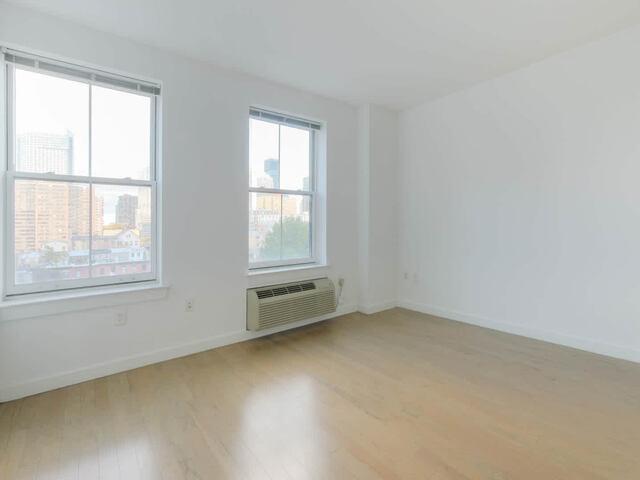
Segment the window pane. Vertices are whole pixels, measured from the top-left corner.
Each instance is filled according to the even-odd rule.
[[[68,175],[88,175],[89,127],[89,86],[83,83],[28,71],[15,69],[15,167],[16,171],[43,173],[49,172]]]
[[[89,277],[89,188],[88,184],[27,180],[16,180],[14,197],[15,207],[15,227],[14,240],[15,262],[15,284],[20,285]]]
[[[116,178],[150,179],[151,151],[151,101],[149,97],[96,86],[92,86],[92,135],[91,139],[92,165],[92,176]]]
[[[282,195],[282,259],[298,259],[311,257],[310,203],[310,197],[301,195]]]
[[[250,263],[298,259],[311,257],[310,196],[304,195],[290,195],[272,194],[252,192],[250,198],[249,259]]]
[[[309,166],[310,162],[310,132],[307,130],[280,125],[280,180],[281,188],[287,190],[299,190],[310,191],[310,186]]]
[[[254,193],[250,193],[249,248],[249,261],[252,263],[277,260],[280,260],[281,228],[280,230],[281,214],[281,194]]]
[[[251,118],[250,123],[250,184],[252,187],[271,188],[280,188],[279,136],[279,125]]]
[[[151,272],[151,244],[152,240],[151,205],[151,187],[143,187],[104,185],[93,185],[93,222],[92,253],[92,275],[96,277]]]

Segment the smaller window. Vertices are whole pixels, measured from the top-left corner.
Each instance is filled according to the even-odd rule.
[[[315,180],[315,134],[321,127],[318,123],[256,109],[250,109],[250,139],[249,158],[250,168],[249,191],[249,268],[258,268],[315,262],[314,217],[316,199]]]

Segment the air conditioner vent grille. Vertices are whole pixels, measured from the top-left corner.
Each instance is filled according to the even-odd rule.
[[[259,330],[305,319],[318,317],[335,311],[335,288],[330,279],[323,278],[316,280],[277,285],[267,288],[250,289],[247,293],[247,327],[251,330]]]
[[[278,296],[305,291],[313,290],[316,288],[315,283],[311,282],[304,282],[306,283],[294,284],[290,285],[281,287],[277,287],[269,289],[259,290],[255,292],[260,300],[261,299]]]
[[[272,289],[273,295],[274,296],[278,296],[285,295],[289,292],[288,291],[286,287],[280,287]]]

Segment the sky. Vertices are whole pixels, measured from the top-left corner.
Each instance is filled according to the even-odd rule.
[[[303,190],[303,178],[309,177],[309,130],[286,126],[251,118],[250,123],[250,155],[251,187],[266,186],[259,183],[260,177],[264,177],[264,160],[269,158],[280,159],[280,188],[291,190]],[[280,127],[280,139],[277,133]]]

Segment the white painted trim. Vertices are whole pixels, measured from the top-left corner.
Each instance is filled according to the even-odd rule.
[[[120,284],[113,287],[77,289],[71,291],[24,295],[0,302],[0,323],[7,321],[78,311],[157,300],[166,297],[169,287],[155,283],[144,283],[124,285]]]
[[[358,311],[364,314],[370,315],[376,313],[393,308],[397,306],[397,302],[393,300],[374,304],[364,305],[358,305]]]
[[[252,270],[248,270],[247,275],[248,277],[256,276],[274,274],[285,272],[294,271],[302,271],[316,269],[325,269],[330,266],[326,264],[315,263],[310,264],[294,265],[277,267],[258,269]]]
[[[12,181],[18,179],[26,180],[47,181],[55,182],[78,183],[104,185],[127,186],[153,187],[155,181],[151,180],[140,180],[128,178],[114,178],[96,177],[76,175],[71,175],[48,173],[20,172],[9,170],[9,177]]]
[[[314,256],[301,258],[283,260],[271,261],[267,261],[251,263],[249,266],[249,271],[259,271],[263,269],[275,269],[293,267],[301,265],[312,265],[318,262]]]
[[[488,319],[471,314],[456,311],[437,306],[412,302],[405,300],[399,300],[396,306],[419,312],[478,326],[552,343],[607,356],[640,363],[640,350],[629,347],[617,345],[556,332]]]
[[[272,285],[279,283],[284,283],[296,281],[301,281],[315,279],[321,277],[328,276],[329,270],[329,265],[311,264],[313,265],[296,266],[285,268],[273,269],[257,272],[250,272],[247,276],[247,284],[248,288]]]
[[[320,317],[301,321],[258,332],[252,332],[243,330],[211,337],[175,346],[167,347],[149,352],[116,359],[111,361],[95,364],[90,366],[45,377],[41,377],[0,387],[0,402],[5,402],[94,379],[168,360],[197,353],[219,347],[256,338],[329,319],[357,311],[355,305],[342,305],[336,312]]]

